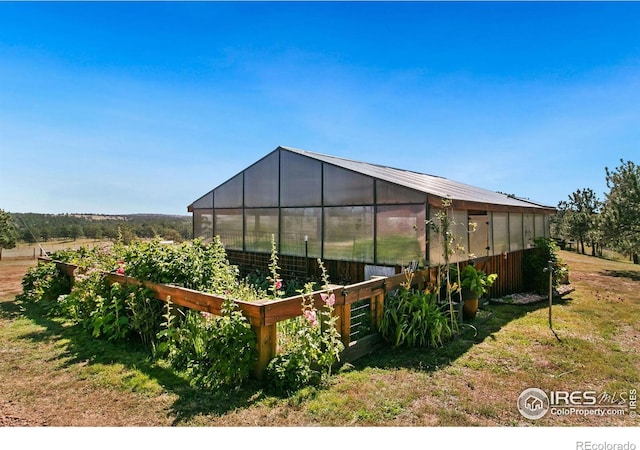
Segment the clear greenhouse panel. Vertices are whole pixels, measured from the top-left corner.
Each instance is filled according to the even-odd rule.
[[[316,258],[321,257],[322,234],[322,208],[316,207],[308,208],[282,208],[281,213],[281,222],[282,226],[281,235],[281,253],[285,255],[298,256],[306,256]]]
[[[534,245],[533,241],[534,237],[534,222],[535,224],[534,214],[523,214],[523,236],[524,244],[525,248],[532,248]]]
[[[535,222],[534,227],[535,237],[538,238],[542,237],[543,239],[546,235],[545,228],[545,216],[540,214],[536,214],[535,217]]]
[[[280,191],[282,207],[294,207],[321,206],[322,196],[322,163],[307,157],[284,151],[282,151],[280,164],[282,171]]]
[[[245,170],[244,179],[244,201],[245,207],[277,207],[279,204],[279,161],[278,152],[274,152]]]
[[[218,187],[214,191],[214,204],[215,208],[241,208],[243,205],[243,172],[234,177]]]
[[[426,196],[423,192],[419,192],[414,190],[391,183],[379,180],[376,180],[376,204],[402,204],[407,203],[422,204],[426,203]]]
[[[520,250],[524,248],[523,237],[523,214],[519,213],[509,213],[509,225],[510,247],[510,251]]]
[[[378,206],[377,210],[376,227],[377,236],[376,245],[376,263],[381,264],[407,265],[412,261],[419,261],[425,258],[426,238],[426,205],[397,205],[395,206]]]
[[[220,236],[221,241],[226,249],[243,250],[243,209],[214,209],[215,231],[216,235]]]
[[[373,204],[373,190],[374,182],[373,178],[344,169],[325,164],[324,169],[324,205],[334,206],[347,205],[368,205]]]
[[[245,209],[245,250],[256,252],[271,252],[272,237],[278,244],[279,224],[279,212],[278,208],[259,208],[255,209]]]
[[[211,241],[213,238],[213,209],[193,209],[194,237],[202,239],[207,242]]]
[[[502,213],[494,212],[492,215],[493,243],[493,255],[498,255],[509,251],[509,220],[508,213]]]
[[[323,255],[324,259],[363,262],[373,262],[373,206],[353,206],[351,207],[328,207],[324,209],[324,251]]]
[[[488,222],[488,215],[479,215],[475,214],[473,215],[469,215],[469,254],[476,258],[481,257],[488,256],[491,250],[490,233],[490,225]]]

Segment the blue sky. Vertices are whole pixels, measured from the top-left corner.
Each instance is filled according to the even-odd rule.
[[[605,167],[616,168],[622,159],[640,163],[640,3],[546,2],[135,2],[0,2],[0,208],[11,212],[184,213],[192,201],[281,145],[433,174],[496,191],[511,193],[554,206],[577,189],[590,187],[602,198],[606,192]]]

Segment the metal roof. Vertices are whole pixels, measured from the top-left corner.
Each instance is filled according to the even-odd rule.
[[[279,146],[280,149],[302,155],[359,173],[442,198],[448,198],[455,200],[517,207],[551,209],[556,208],[527,200],[473,186],[438,176],[431,175],[338,157],[308,151],[289,147]]]

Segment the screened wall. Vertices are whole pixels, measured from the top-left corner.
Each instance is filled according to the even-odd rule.
[[[434,229],[439,210],[429,206],[429,194],[402,184],[404,175],[409,181],[415,174],[403,171],[397,182],[380,179],[374,174],[361,173],[350,166],[348,160],[335,159],[336,163],[280,147],[197,200],[190,206],[193,216],[194,236],[209,239],[218,235],[227,249],[269,254],[273,238],[279,254],[328,260],[349,261],[378,265],[405,266],[414,261],[423,261],[428,264],[442,263],[443,245]],[[454,209],[450,214],[455,244],[452,260],[467,260],[470,256],[481,257],[529,248],[536,236],[548,236],[549,220],[545,213],[512,212]],[[376,166],[371,166],[374,172],[384,170]]]
[[[461,210],[454,210],[447,213],[451,231],[450,244],[450,262],[464,261],[470,259],[486,256],[492,256],[533,247],[535,237],[549,237],[549,216],[544,214],[538,214],[495,212],[478,213]],[[441,218],[442,210],[431,208],[431,218],[429,254],[429,263],[434,264],[440,264],[444,262],[444,253],[443,236],[438,232],[442,226]]]

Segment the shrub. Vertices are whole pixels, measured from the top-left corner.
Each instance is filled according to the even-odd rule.
[[[23,291],[20,297],[23,300],[40,303],[48,314],[55,315],[59,313],[58,297],[69,293],[71,289],[71,285],[70,278],[58,270],[55,263],[45,262],[29,269],[22,280]]]
[[[534,248],[526,252],[523,261],[523,269],[525,277],[525,289],[546,295],[549,291],[549,274],[547,268],[551,263],[552,273],[552,287],[555,288],[559,285],[561,280],[568,274],[568,269],[561,259],[558,255],[559,247],[553,239],[543,238],[534,238]]]
[[[238,387],[248,378],[257,356],[255,349],[256,337],[247,320],[237,308],[235,302],[228,300],[223,305],[221,317],[189,310],[185,313],[183,321],[177,321],[173,314],[171,303],[167,301],[164,329],[157,337],[162,341],[159,350],[166,353],[170,362],[175,369],[186,373],[195,385],[206,388],[212,388],[222,386],[233,386]]]

